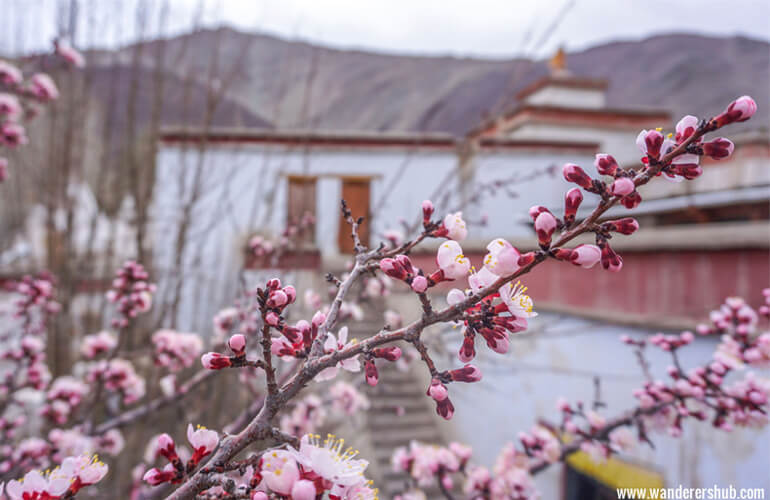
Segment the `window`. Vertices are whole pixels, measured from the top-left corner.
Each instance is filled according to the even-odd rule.
[[[306,246],[315,244],[316,191],[316,178],[304,176],[289,176],[288,181],[287,214],[286,227],[290,232],[288,236],[291,242],[298,246]]]
[[[370,240],[370,228],[369,224],[370,214],[370,183],[371,179],[367,177],[347,177],[342,179],[342,196],[355,219],[362,216],[366,219],[359,228],[358,233],[362,243],[369,246]],[[340,214],[338,233],[338,246],[340,253],[349,254],[353,253],[354,247],[354,243],[351,234],[351,227]]]

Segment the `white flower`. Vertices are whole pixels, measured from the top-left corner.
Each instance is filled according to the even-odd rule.
[[[508,283],[499,289],[501,299],[506,305],[510,313],[517,318],[528,318],[537,316],[537,313],[533,311],[533,302],[531,298],[525,294],[527,287],[523,287],[518,280],[516,284]]]
[[[357,355],[356,355],[339,362],[334,366],[325,369],[316,375],[315,380],[321,382],[335,378],[340,368],[352,372],[359,372],[361,368]],[[339,330],[337,339],[332,333],[327,333],[327,338],[324,344],[324,349],[327,354],[336,351],[341,350],[358,342],[354,339],[347,344],[348,328],[344,327]]]
[[[461,246],[455,241],[447,241],[440,246],[437,252],[437,265],[443,272],[445,277],[452,280],[466,277],[470,270],[470,262],[468,258],[463,255]]]
[[[22,480],[13,480],[9,482],[6,487],[6,493],[10,500],[25,500],[31,498],[46,498],[44,494],[54,497],[58,497],[64,494],[70,486],[70,477],[61,474],[58,469],[49,475],[45,476],[37,470],[33,470],[26,473]]]
[[[462,218],[462,212],[455,212],[457,213],[447,215],[444,220],[443,223],[448,232],[447,236],[450,240],[461,241],[466,238],[468,233],[465,221]]]
[[[299,452],[290,446],[288,451],[294,459],[306,469],[310,469],[324,479],[332,483],[330,495],[342,497],[344,492],[350,487],[361,484],[364,480],[363,473],[369,465],[368,461],[354,459],[358,452],[348,448],[343,451],[344,439],[337,439],[332,435],[328,435],[321,446],[320,435],[306,435],[301,439]]]

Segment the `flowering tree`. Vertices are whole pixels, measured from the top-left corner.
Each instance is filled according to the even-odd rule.
[[[317,311],[309,318],[289,324],[288,315],[297,302],[298,290],[275,277],[243,295],[235,305],[220,312],[214,319],[218,342],[214,350],[205,354],[199,336],[163,329],[151,336],[151,360],[162,374],[160,397],[148,399],[146,383],[125,350],[126,336],[137,317],[151,310],[155,288],[142,264],[128,261],[118,272],[106,297],[113,304],[112,331],[83,338],[80,370],[52,381],[45,364],[45,331],[50,317],[58,312],[53,276],[24,277],[14,288],[19,297],[13,319],[5,324],[3,358],[10,366],[0,385],[0,473],[7,481],[4,495],[13,500],[74,498],[83,488],[100,482],[109,468],[92,453],[118,455],[125,443],[119,429],[190,395],[193,388],[225,369],[239,370],[244,390],[254,390],[254,399],[226,429],[215,430],[185,422],[186,446],[165,432],[152,439],[144,461],[133,470],[131,498],[286,498],[309,500],[327,494],[331,499],[376,498],[377,491],[365,475],[368,462],[332,434],[324,439],[313,431],[332,414],[351,415],[370,404],[354,385],[337,379],[341,372],[361,373],[369,386],[378,384],[378,362],[400,362],[412,351],[425,365],[432,379],[426,391],[442,418],[451,419],[455,411],[447,387],[454,382],[480,382],[483,373],[471,363],[479,340],[496,353],[507,353],[511,335],[525,330],[535,313],[533,301],[518,279],[540,264],[557,261],[588,268],[600,263],[608,272],[620,272],[624,261],[609,245],[614,232],[629,236],[639,228],[635,219],[604,220],[606,211],[619,203],[632,210],[642,201],[637,188],[660,176],[676,181],[700,176],[699,157],[727,158],[734,145],[725,137],[705,141],[704,136],[730,123],[749,119],[757,108],[751,97],[740,97],[716,117],[700,121],[686,115],[667,138],[660,130],[642,131],[636,141],[643,155],[640,169],[621,169],[611,155],[598,154],[594,165],[601,178],[592,178],[579,165],[565,164],[563,178],[578,185],[566,193],[562,218],[540,205],[530,209],[540,248],[523,254],[503,238],[490,241],[484,261],[476,271],[459,244],[469,232],[460,212],[435,219],[433,202],[422,202],[422,230],[411,239],[367,248],[357,234],[363,219],[354,217],[343,201],[342,214],[350,226],[356,252],[348,274],[326,277],[336,290],[331,304],[324,309],[312,292],[304,294]],[[770,333],[760,333],[759,321],[770,316],[767,304],[756,313],[739,299],[730,299],[697,334],[723,334],[723,339],[713,359],[686,373],[678,362],[677,352],[693,341],[694,333],[623,340],[643,358],[648,343],[671,353],[673,362],[668,383],[647,379],[635,393],[640,406],[616,417],[603,417],[578,402],[559,401],[559,422],[542,422],[519,436],[520,446],[506,445],[493,471],[469,465],[472,450],[456,443],[442,449],[416,444],[395,453],[393,465],[414,477],[415,488],[435,483],[448,495],[459,475],[464,475],[464,492],[475,498],[537,498],[532,475],[582,449],[599,460],[638,441],[650,441],[649,430],[662,427],[677,435],[686,419],[711,420],[716,428],[765,423],[769,384],[751,375],[728,382],[728,376],[744,366],[770,363]],[[404,326],[392,312],[384,328],[362,341],[349,340],[347,329],[337,325],[350,311],[354,284],[366,280],[366,289],[382,287],[386,280],[401,281],[414,292],[423,314]],[[30,96],[40,100],[56,98],[55,85],[41,75],[25,86],[17,69],[2,62],[0,78],[11,93],[0,95],[4,145],[23,144],[16,120],[21,109],[16,96]],[[465,332],[458,356],[463,366],[439,372],[422,335],[426,327],[443,323],[461,324]],[[407,255],[427,239],[441,239],[434,269],[417,269]],[[468,280],[468,289],[451,289],[445,308],[436,308],[429,293],[441,283]],[[34,435],[22,431],[36,403],[28,394],[44,394],[37,412],[51,431]],[[597,207],[581,221],[576,218],[585,192],[599,197]],[[69,63],[80,65],[83,57],[60,43],[56,48]],[[323,397],[311,392],[299,400],[301,390],[333,380]],[[566,246],[583,233],[594,233],[596,245]],[[199,359],[204,368],[182,381],[176,378]],[[254,238],[251,247],[269,257],[276,249]]]

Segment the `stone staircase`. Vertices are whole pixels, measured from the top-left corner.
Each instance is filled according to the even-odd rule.
[[[376,454],[374,458],[381,481],[378,485],[382,498],[392,498],[396,494],[404,491],[407,483],[407,474],[392,471],[391,456],[396,448],[409,445],[410,441],[415,440],[426,443],[442,444],[443,439],[437,427],[432,402],[425,394],[424,384],[413,370],[423,368],[418,363],[408,372],[399,371],[393,364],[379,364],[379,384],[375,387],[368,387],[367,394],[372,404],[367,416],[367,429]],[[439,491],[424,491],[429,498],[439,498]],[[397,410],[400,406],[403,410],[403,414],[399,416]]]

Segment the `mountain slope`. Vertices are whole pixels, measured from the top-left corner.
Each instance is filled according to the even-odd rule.
[[[216,30],[205,30],[171,39],[165,42],[174,64],[170,68],[180,79],[192,74],[203,84],[210,78],[209,62],[218,47],[220,73],[216,78],[227,80],[229,99],[280,128],[314,128],[354,130],[396,130],[466,132],[487,115],[515,106],[515,92],[547,72],[544,61],[402,56],[333,49],[256,34],[247,34],[224,28]],[[769,115],[766,103],[770,102],[770,43],[739,37],[721,38],[692,35],[673,34],[652,37],[641,41],[610,43],[568,55],[567,66],[575,74],[609,79],[608,105],[622,107],[649,107],[670,109],[675,116],[690,113],[706,114],[719,112],[726,103],[739,95],[750,94],[760,103],[758,116],[749,126],[767,125]],[[132,46],[120,53],[121,61],[129,62]],[[147,55],[143,64],[152,66],[152,57]]]

